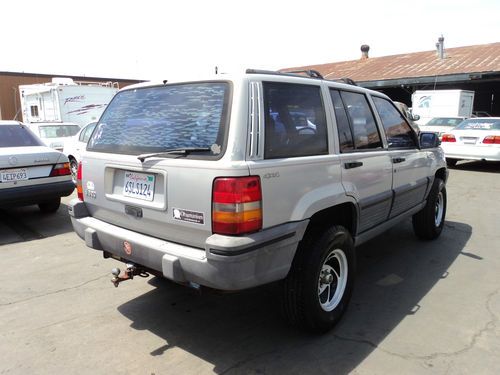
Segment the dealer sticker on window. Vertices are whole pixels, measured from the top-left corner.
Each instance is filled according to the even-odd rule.
[[[176,220],[182,221],[199,224],[204,224],[204,214],[200,212],[191,211],[175,208],[174,207],[172,211],[173,213],[173,218]]]

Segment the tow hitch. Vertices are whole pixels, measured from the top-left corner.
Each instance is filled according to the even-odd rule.
[[[119,268],[113,268],[111,272],[113,276],[111,280],[115,287],[118,287],[119,283],[133,278],[134,276],[147,277],[150,275],[142,269],[138,268],[135,264],[126,263],[126,269],[122,275],[120,275],[121,272]]]

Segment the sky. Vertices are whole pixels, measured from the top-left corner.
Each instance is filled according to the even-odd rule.
[[[212,74],[217,66],[221,73],[243,72],[247,68],[275,70],[282,68],[359,59],[361,55],[360,46],[367,43],[370,47],[370,57],[434,50],[438,38],[443,34],[445,48],[500,42],[500,0],[422,0],[418,1],[392,0],[347,0],[268,1],[186,0],[171,1],[167,0],[87,0],[81,1],[37,0],[7,1],[1,3],[0,33],[1,37],[0,71],[21,72],[129,79],[158,80]]]

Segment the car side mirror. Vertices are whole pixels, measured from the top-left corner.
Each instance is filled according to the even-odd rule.
[[[416,121],[420,120],[420,116],[417,114],[413,114],[411,115],[412,117],[412,121]]]
[[[423,149],[434,148],[438,147],[441,143],[440,141],[437,133],[429,132],[421,132],[419,135],[420,147]]]

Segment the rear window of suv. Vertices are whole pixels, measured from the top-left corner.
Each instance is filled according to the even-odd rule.
[[[87,149],[92,151],[138,155],[136,154],[160,152],[170,149],[183,148],[207,148],[212,151],[193,154],[192,157],[219,157],[225,146],[225,138],[228,119],[228,107],[230,92],[230,84],[226,82],[199,82],[195,83],[157,86],[132,89],[119,92],[110,103],[101,118],[89,142]]]

